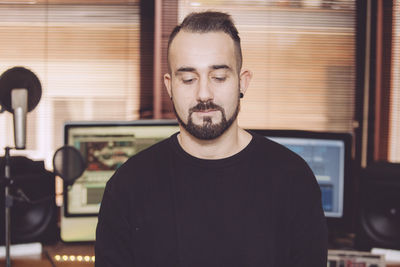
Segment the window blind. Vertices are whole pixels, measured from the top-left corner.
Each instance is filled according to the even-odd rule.
[[[28,1],[0,1],[0,35],[3,39],[0,43],[0,73],[15,66],[22,66],[31,70],[37,75],[42,85],[42,98],[35,110],[28,114],[27,150],[12,153],[26,155],[33,159],[45,159],[47,167],[51,168],[52,155],[63,142],[62,126],[65,121],[100,120],[127,120],[139,118],[140,74],[140,24],[139,0],[131,1],[107,1],[103,0],[83,1],[66,0]],[[13,146],[12,116],[8,114],[0,114],[0,147]]]
[[[292,129],[343,132],[353,132],[353,124],[355,104],[356,46],[356,1],[320,1],[314,0],[292,1],[244,1],[222,0],[217,1],[197,0],[179,0],[179,22],[189,13],[207,10],[218,10],[231,14],[239,31],[242,42],[244,66],[253,72],[253,79],[243,100],[239,121],[240,125],[247,128]]]
[[[391,84],[390,107],[389,130],[389,156],[388,160],[391,162],[400,162],[400,58],[399,60],[400,54],[400,0],[395,0],[393,4],[393,29],[392,36],[392,63]]]

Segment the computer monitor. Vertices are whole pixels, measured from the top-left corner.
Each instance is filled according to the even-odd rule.
[[[350,171],[352,161],[351,158],[351,151],[352,135],[347,133],[317,132],[290,130],[251,130],[283,145],[299,155],[307,162],[314,174],[320,187],[322,196],[322,205],[331,231],[340,230],[350,230],[352,222],[352,215],[353,203],[352,196],[354,192],[353,183]]]
[[[81,176],[71,185],[64,182],[63,204],[60,229],[61,239],[66,242],[87,241],[94,241],[98,214],[106,183],[118,167],[122,165],[128,158],[139,152],[179,131],[178,125],[176,121],[168,120],[140,120],[129,122],[68,122],[64,124],[64,144],[73,146],[79,150],[83,156],[86,162],[86,169]]]

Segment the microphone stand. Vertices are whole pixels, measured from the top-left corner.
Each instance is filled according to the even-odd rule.
[[[10,187],[13,183],[10,172],[11,166],[10,147],[6,147],[5,150],[5,174],[4,178],[5,192],[5,238],[6,260],[6,265],[7,267],[11,267],[10,251],[11,239],[11,208],[13,204],[13,198],[11,194],[10,193]]]

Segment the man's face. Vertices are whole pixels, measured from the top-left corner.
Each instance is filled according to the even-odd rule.
[[[167,88],[168,92],[172,98],[175,112],[180,123],[190,134],[200,139],[213,139],[218,137],[228,129],[235,120],[239,111],[239,75],[237,71],[237,66],[234,43],[230,36],[222,32],[196,33],[181,31],[177,35],[171,44],[169,54],[169,61],[171,73],[164,76],[164,81]]]

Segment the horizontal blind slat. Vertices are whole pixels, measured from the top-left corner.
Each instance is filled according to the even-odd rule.
[[[253,78],[243,100],[239,121],[240,125],[247,128],[264,128],[314,130],[344,132],[353,132],[353,125],[355,102],[355,86],[356,64],[355,60],[356,24],[356,5],[354,0],[326,3],[322,1],[243,1],[221,0],[217,1],[197,0],[179,0],[179,18],[180,22],[188,13],[209,10],[216,10],[231,14],[241,37],[244,62],[244,67],[253,71]]]

